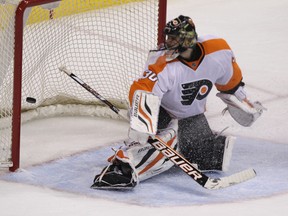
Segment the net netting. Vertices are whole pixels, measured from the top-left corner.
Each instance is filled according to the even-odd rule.
[[[142,74],[148,50],[156,47],[158,30],[158,0],[137,1],[133,0],[108,0],[104,1],[96,0],[65,0],[44,5],[38,0],[39,5],[26,9],[24,15],[23,50],[15,50],[23,53],[22,76],[22,89],[21,102],[22,112],[36,110],[44,106],[69,104],[92,105],[99,103],[97,99],[65,74],[59,71],[59,66],[65,66],[107,99],[114,103],[121,108],[127,107],[129,86],[135,78]],[[15,13],[19,1],[2,1],[0,3],[0,165],[11,164],[11,144],[13,105],[13,86],[14,72],[14,38],[18,38],[14,35]],[[36,99],[36,103],[29,103],[25,100],[28,96]]]

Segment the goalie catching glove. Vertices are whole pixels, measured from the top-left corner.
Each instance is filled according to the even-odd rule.
[[[233,94],[219,93],[216,94],[223,102],[227,104],[227,108],[223,109],[224,113],[227,109],[233,119],[241,125],[247,127],[251,126],[262,114],[264,109],[265,111],[266,109],[260,102],[256,101],[257,102],[251,102],[247,99],[246,94],[242,86],[240,86],[237,91]]]

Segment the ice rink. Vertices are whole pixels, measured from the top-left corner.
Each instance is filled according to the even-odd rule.
[[[112,154],[111,146],[116,146],[127,137],[128,124],[124,121],[92,117],[67,117],[36,120],[22,125],[21,169],[15,173],[9,173],[4,170],[0,170],[0,190],[1,216],[17,216],[23,214],[31,216],[42,215],[78,216],[107,215],[117,214],[124,215],[191,215],[195,214],[204,216],[213,215],[256,216],[282,216],[287,215],[288,189],[288,110],[288,80],[286,58],[288,51],[288,16],[288,0],[278,0],[274,2],[266,0],[204,0],[200,1],[184,0],[168,0],[168,20],[181,14],[189,16],[194,20],[198,34],[213,34],[225,38],[233,50],[243,73],[247,91],[252,99],[261,101],[268,110],[263,115],[251,128],[244,128],[234,122],[228,114],[222,116],[221,112],[225,106],[216,96],[215,88],[209,96],[206,115],[213,129],[218,130],[229,127],[225,132],[238,137],[233,153],[230,174],[251,167],[255,168],[257,175],[255,179],[226,189],[215,191],[206,191],[174,167],[166,173],[141,183],[132,191],[98,191],[89,188],[95,175],[106,165],[106,158]]]

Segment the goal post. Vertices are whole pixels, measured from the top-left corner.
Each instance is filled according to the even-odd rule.
[[[0,167],[9,167],[10,171],[14,171],[20,167],[20,140],[21,122],[29,118],[23,116],[28,113],[40,113],[44,116],[53,116],[53,112],[63,114],[66,109],[70,115],[76,105],[74,116],[84,112],[84,105],[97,112],[96,108],[100,103],[92,96],[74,83],[59,71],[59,67],[63,65],[76,73],[105,97],[123,109],[127,108],[128,95],[129,87],[133,80],[141,75],[149,50],[154,48],[164,40],[162,32],[166,22],[166,16],[167,0],[52,0],[0,0]],[[91,110],[87,110],[87,115],[91,115]],[[64,110],[63,106],[70,106]]]

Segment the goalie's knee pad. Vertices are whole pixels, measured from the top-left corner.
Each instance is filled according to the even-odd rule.
[[[164,172],[171,168],[174,164],[168,159],[160,152],[153,147],[152,146],[152,145],[147,142],[146,146],[147,150],[146,151],[142,151],[141,155],[139,155],[138,160],[135,160],[135,165],[137,172],[139,176],[139,180],[142,181],[147,179]],[[158,137],[165,142],[166,142],[167,145],[176,150],[178,145],[177,130],[178,132],[178,120],[174,119],[172,120],[171,120],[166,129],[161,130],[158,134]],[[157,139],[152,142],[159,142]]]
[[[139,181],[142,181],[164,172],[171,168],[174,164],[168,159],[160,152],[153,147],[148,151],[147,151],[145,155],[143,155],[142,160],[137,162],[139,163],[136,165],[136,169],[139,176]],[[167,144],[176,150],[177,146],[177,139],[175,136],[174,138],[168,141]],[[159,142],[158,140],[154,140],[154,142]]]
[[[147,142],[144,144],[140,144],[137,142],[131,142],[126,145],[125,151],[128,157],[129,157],[135,168],[139,178],[139,181],[142,181],[152,177],[161,173],[169,169],[173,166],[173,163],[164,157],[161,152],[155,149],[151,144]],[[165,142],[170,146],[176,150],[177,146],[177,140],[178,120],[175,119],[171,120],[166,129],[159,131],[157,135]],[[154,142],[158,142],[156,139]]]
[[[140,181],[142,181],[152,177],[161,173],[171,168],[173,164],[170,160],[165,158],[162,153],[155,149],[152,145],[147,142],[145,145],[138,144],[127,148],[126,152],[135,167],[137,173]],[[177,146],[177,127],[175,131],[175,125],[173,125],[170,128],[162,131],[158,134],[159,138],[160,138],[170,146],[176,150]],[[154,142],[159,142],[158,140],[154,140]]]

